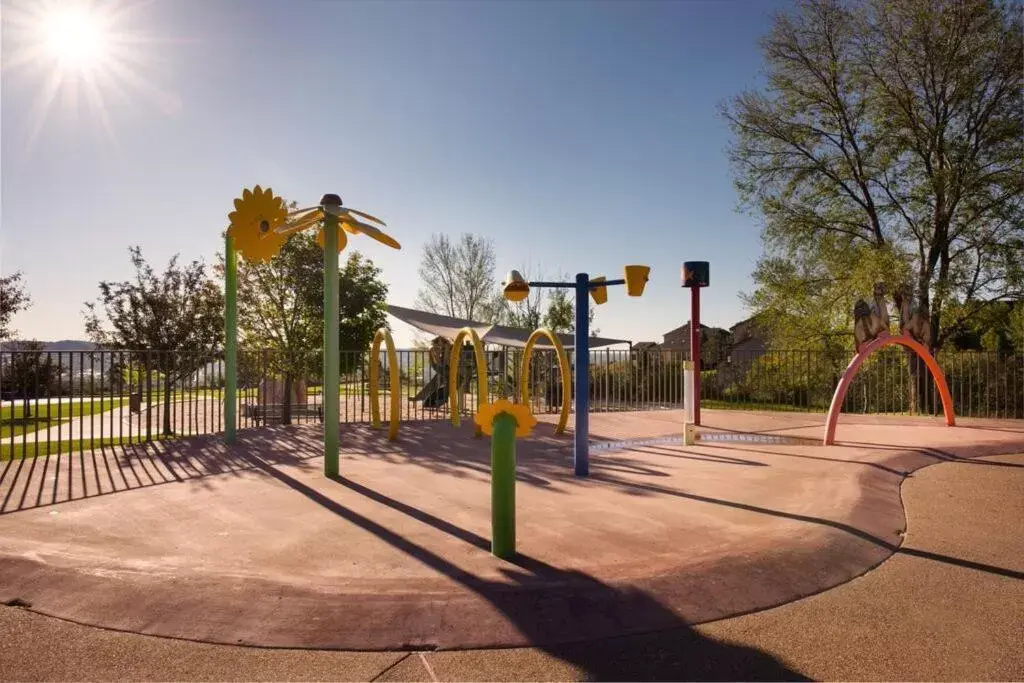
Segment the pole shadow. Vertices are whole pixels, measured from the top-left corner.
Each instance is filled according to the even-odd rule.
[[[261,470],[335,515],[370,532],[399,551],[454,580],[495,607],[533,646],[582,669],[589,680],[811,680],[760,649],[720,641],[700,634],[691,625],[646,592],[634,588],[612,586],[580,571],[562,569],[519,553],[501,569],[506,581],[489,580],[466,572],[430,550],[356,512],[272,466],[263,463]],[[334,480],[348,489],[455,536],[485,552],[490,552],[488,539],[341,477]]]

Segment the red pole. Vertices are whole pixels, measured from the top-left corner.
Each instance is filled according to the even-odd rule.
[[[700,287],[694,286],[691,289],[691,313],[690,350],[691,360],[694,364],[694,391],[693,404],[694,424],[700,427],[700,398],[701,376],[700,353]]]

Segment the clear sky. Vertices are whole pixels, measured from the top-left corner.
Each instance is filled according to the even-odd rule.
[[[383,268],[393,304],[413,306],[422,245],[431,232],[475,232],[494,239],[501,271],[538,264],[547,274],[580,272],[620,277],[622,264],[643,263],[653,267],[646,295],[637,300],[614,288],[594,323],[607,336],[650,341],[687,320],[690,305],[678,277],[682,260],[710,260],[712,287],[703,293],[703,319],[727,327],[747,315],[737,294],[751,287],[750,274],[761,249],[757,220],[739,213],[724,154],[730,133],[716,110],[721,101],[758,82],[762,61],[756,44],[783,3],[766,0],[651,2],[508,1],[166,0],[105,3],[118,49],[83,71],[66,52],[62,63],[44,48],[34,58],[25,50],[76,29],[45,13],[46,0],[3,1],[1,272],[23,271],[35,305],[13,321],[21,336],[49,340],[83,337],[82,302],[96,298],[98,282],[130,275],[127,247],[137,243],[151,263],[163,265],[172,254],[214,262],[233,197],[257,182],[307,206],[329,191],[385,220],[404,248],[396,253],[363,237],[349,241]],[[64,77],[47,109],[43,95],[56,72]],[[104,48],[86,45],[77,54],[84,60]],[[398,343],[410,340],[399,325]]]

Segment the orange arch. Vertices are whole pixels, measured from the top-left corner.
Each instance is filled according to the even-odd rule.
[[[828,413],[824,441],[824,445],[832,445],[839,415],[847,392],[852,381],[863,362],[874,352],[889,345],[897,344],[912,349],[925,363],[932,374],[941,398],[947,426],[955,426],[955,420],[952,400],[944,374],[932,355],[922,344],[904,334],[892,335],[883,332],[880,336],[863,346],[850,362],[837,387]]]

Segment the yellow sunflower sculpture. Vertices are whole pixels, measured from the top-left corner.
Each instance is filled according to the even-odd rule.
[[[287,214],[282,198],[274,195],[271,188],[263,189],[258,185],[253,190],[245,189],[241,197],[234,200],[235,210],[228,215],[230,223],[227,233],[233,238],[235,249],[248,261],[266,261],[277,254],[287,238],[277,230],[285,221]]]
[[[402,249],[398,241],[368,221],[376,223],[383,227],[387,227],[383,221],[367,213],[339,205],[331,204],[299,210],[288,215],[284,225],[277,229],[285,237],[311,227],[318,227],[316,241],[322,248],[325,242],[323,220],[326,211],[338,217],[338,243],[339,253],[347,246],[347,233],[355,235],[360,234],[366,235],[385,245],[395,249]]]
[[[513,403],[505,399],[501,399],[481,407],[473,418],[485,435],[493,435],[493,423],[498,414],[507,413],[513,416],[516,422],[516,437],[522,437],[529,436],[537,422],[528,405],[520,403]]]

